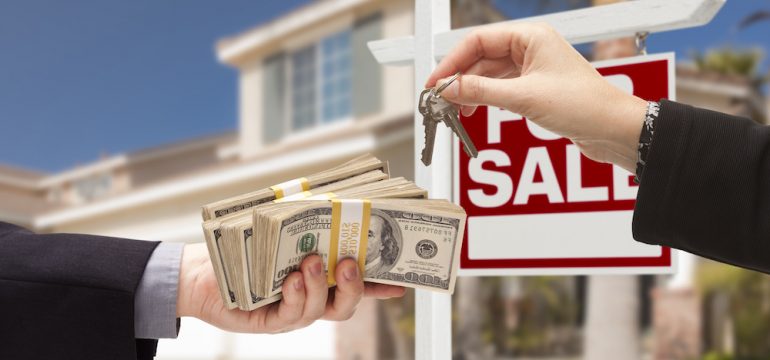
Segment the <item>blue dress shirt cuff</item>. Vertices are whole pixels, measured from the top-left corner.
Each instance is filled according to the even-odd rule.
[[[135,294],[135,338],[147,339],[176,338],[178,334],[178,320],[176,316],[176,309],[179,275],[181,259],[184,243],[171,243],[161,242],[151,255]]]

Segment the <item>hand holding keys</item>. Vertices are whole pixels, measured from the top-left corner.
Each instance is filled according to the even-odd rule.
[[[422,91],[420,95],[418,107],[419,112],[423,115],[423,123],[425,130],[425,144],[422,153],[422,161],[425,166],[431,166],[437,124],[443,121],[459,138],[463,144],[464,149],[467,155],[474,158],[479,154],[473,143],[466,132],[459,119],[459,113],[457,107],[440,96],[441,92],[448,87],[451,83],[459,78],[460,73],[456,73],[447,81],[438,88],[429,88]]]

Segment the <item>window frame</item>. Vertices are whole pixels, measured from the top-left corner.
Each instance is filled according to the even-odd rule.
[[[347,118],[352,118],[353,108],[353,98],[352,65],[353,59],[352,42],[353,28],[350,27],[326,36],[317,43],[318,51],[318,71],[319,75],[317,78],[320,97],[318,102],[320,112],[317,117],[320,125],[343,121]],[[337,85],[340,77],[347,77],[347,114],[340,116],[336,116],[329,120],[325,119],[325,111],[324,107],[327,103],[325,102],[327,94],[323,88],[326,83],[323,82],[333,78],[333,85]],[[327,78],[324,67],[327,59],[324,53],[324,43],[327,41],[333,41],[346,32],[347,44],[347,52],[346,56],[349,64],[346,70],[347,74],[342,76],[342,72],[337,72]],[[337,113],[340,100],[340,94],[335,92],[331,102],[334,107],[333,113]],[[333,65],[337,65],[340,57],[338,50],[337,45],[333,43]]]
[[[113,191],[114,183],[114,175],[110,172],[98,172],[84,177],[78,178],[72,181],[71,186],[74,195],[74,202],[79,204],[91,202],[108,195]]]
[[[324,36],[318,37],[302,42],[298,42],[285,48],[287,66],[284,66],[284,76],[286,84],[284,91],[284,104],[285,108],[284,135],[283,139],[292,139],[303,138],[345,126],[353,122],[353,96],[352,65],[353,59],[352,42],[353,22],[350,20],[336,26],[331,31],[326,31]],[[338,35],[344,32],[349,32],[348,39],[348,56],[350,62],[348,80],[349,84],[348,97],[348,107],[347,114],[330,121],[325,121],[323,117],[324,106],[323,85],[323,41]],[[313,125],[296,129],[294,122],[294,64],[293,55],[311,46],[313,47],[315,59],[314,64],[315,97]]]
[[[288,72],[285,78],[286,83],[285,89],[286,93],[284,97],[287,109],[286,113],[288,118],[285,122],[285,134],[290,134],[305,131],[314,128],[318,126],[319,96],[319,85],[318,87],[319,77],[318,67],[319,61],[319,52],[316,44],[307,44],[288,53],[287,59],[288,65],[285,70]],[[295,94],[294,79],[294,56],[298,53],[312,47],[314,60],[313,63],[314,78],[313,96],[315,104],[313,104],[314,118],[312,125],[300,128],[295,128],[294,117],[295,113],[294,98]]]

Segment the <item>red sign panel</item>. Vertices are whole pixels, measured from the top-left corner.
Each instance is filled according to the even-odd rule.
[[[632,174],[614,165],[597,163],[581,155],[576,145],[511,112],[495,108],[480,107],[472,116],[462,118],[463,124],[479,151],[479,158],[471,159],[455,145],[456,173],[456,198],[468,213],[468,223],[460,263],[463,274],[581,274],[604,273],[659,273],[672,271],[675,260],[670,249],[636,242],[631,237],[631,219],[637,190]],[[623,90],[648,100],[674,99],[673,54],[661,54],[596,63],[597,70],[609,81]]]

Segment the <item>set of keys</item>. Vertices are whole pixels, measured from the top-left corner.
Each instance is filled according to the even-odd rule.
[[[443,84],[439,87],[429,88],[422,91],[420,95],[418,107],[419,112],[423,115],[423,123],[425,134],[425,141],[421,159],[425,166],[430,166],[432,159],[437,126],[439,122],[442,122],[456,134],[462,143],[465,152],[469,157],[476,158],[478,154],[478,151],[459,120],[459,115],[458,108],[452,103],[447,101],[441,97],[441,92],[445,90],[450,84],[459,78],[460,73],[456,73]]]

